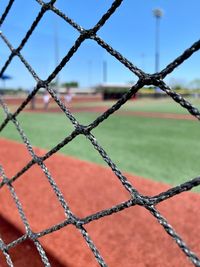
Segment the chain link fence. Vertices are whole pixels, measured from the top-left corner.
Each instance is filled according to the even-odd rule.
[[[102,217],[111,215],[133,206],[139,205],[150,212],[162,226],[164,231],[171,236],[183,252],[195,266],[200,266],[200,260],[196,254],[190,249],[181,237],[156,208],[157,204],[185,191],[189,190],[200,184],[200,176],[152,197],[145,196],[138,192],[128,180],[121,172],[91,132],[95,128],[115,112],[145,85],[151,85],[159,88],[199,120],[200,118],[200,111],[187,101],[179,94],[173,90],[162,80],[177,67],[190,57],[194,53],[200,49],[200,40],[195,43],[159,73],[149,74],[140,69],[98,36],[97,33],[109,19],[116,10],[122,4],[123,0],[115,0],[107,11],[96,24],[89,30],[82,27],[61,11],[54,6],[56,0],[52,0],[47,3],[41,0],[35,0],[40,6],[40,10],[32,24],[18,47],[14,47],[2,31],[0,33],[0,37],[10,50],[10,55],[0,71],[0,78],[14,58],[18,57],[36,81],[36,85],[33,90],[19,107],[12,113],[1,97],[0,103],[6,117],[0,127],[1,131],[7,126],[8,122],[12,122],[16,128],[32,159],[31,161],[12,177],[8,178],[2,166],[0,168],[1,177],[0,184],[0,188],[7,187],[15,203],[27,233],[7,245],[0,237],[0,248],[4,255],[8,266],[15,266],[9,254],[9,250],[22,242],[26,240],[30,240],[35,244],[44,266],[51,266],[48,258],[43,247],[40,242],[40,238],[69,225],[73,225],[82,235],[100,266],[108,266],[98,250],[84,226],[89,223],[95,220],[100,220]],[[104,49],[134,74],[138,77],[138,81],[111,107],[88,125],[81,125],[76,118],[62,102],[58,97],[56,93],[49,85],[62,69],[70,60],[82,44],[86,39],[91,39]],[[130,199],[113,207],[88,216],[84,218],[80,218],[73,213],[45,164],[45,160],[65,146],[79,135],[84,135],[98,152],[120,181],[122,185],[130,194]],[[66,138],[49,151],[42,157],[37,156],[34,151],[32,145],[28,139],[17,118],[20,113],[37,93],[40,88],[45,88],[63,112],[73,125],[74,129]],[[42,80],[23,56],[21,51],[47,11],[52,12],[58,16],[77,31],[80,35],[58,65],[46,80]],[[17,179],[35,164],[39,166],[45,175],[60,203],[66,216],[66,220],[49,228],[37,233],[33,232],[28,221],[25,213],[13,185]],[[2,26],[9,12],[13,7],[14,0],[10,0],[5,10],[0,19],[0,25]]]

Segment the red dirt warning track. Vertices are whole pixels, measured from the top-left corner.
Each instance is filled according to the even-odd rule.
[[[109,107],[106,105],[102,105],[102,99],[101,95],[97,95],[95,96],[85,96],[77,97],[79,96],[74,97],[72,102],[69,108],[72,113],[81,112],[89,112],[102,113],[106,111]],[[196,120],[196,118],[190,114],[167,113],[163,112],[159,112],[139,111],[123,110],[119,109],[119,110],[115,112],[115,114],[120,115],[131,116],[153,118],[171,119],[182,120]],[[42,97],[38,97],[40,98],[36,98],[35,104],[35,108],[34,110],[30,108],[29,104],[25,109],[26,112],[41,113],[47,113],[62,112],[60,108],[56,105],[55,107],[55,102],[51,99],[47,110],[44,110]],[[19,107],[21,103],[26,99],[24,98],[19,98],[5,97],[4,101],[11,107],[15,105]],[[75,105],[78,103],[88,103],[96,101],[96,106],[85,106],[79,107]],[[61,99],[64,102],[63,96]]]
[[[148,211],[141,207],[132,207],[123,211],[90,223],[85,227],[109,267],[193,267],[176,244],[166,233],[160,225]],[[86,216],[124,201],[128,200],[129,196],[110,169],[62,155],[56,154],[45,162],[50,172],[61,190],[71,209],[76,215],[81,217]],[[33,166],[30,170],[16,181],[13,185],[24,209],[26,215],[33,231],[37,232],[60,222],[65,219],[63,210],[41,169],[37,166]],[[58,231],[44,236],[40,240],[48,254],[53,267],[95,267],[99,266],[78,230],[72,226],[68,226]],[[200,215],[199,211],[200,195],[189,192],[177,196],[158,205],[159,209],[169,222],[196,253],[200,254]],[[8,243],[22,235],[25,231],[14,203],[7,188],[3,187],[0,191],[0,233],[3,240]],[[24,146],[12,141],[0,139],[0,163],[4,168],[6,175],[10,177],[23,167],[31,159]],[[42,266],[38,254],[31,241],[27,241],[9,250],[15,267],[38,267]],[[128,178],[141,193],[151,195],[156,194],[167,189],[167,185],[127,174]],[[7,266],[1,253],[0,255],[0,267]],[[39,155],[44,154],[44,150],[35,148],[35,152]]]
[[[167,113],[161,112],[154,112],[136,111],[119,110],[115,112],[115,115],[134,116],[138,117],[155,118],[169,119],[182,120],[197,120],[195,117],[190,114]],[[83,112],[87,112],[102,113],[108,110],[108,107],[104,106],[97,106],[95,107],[80,107],[76,108],[76,107],[69,108],[69,109],[72,113]],[[45,110],[42,108],[38,108],[34,110],[30,109],[25,109],[26,112],[41,113],[55,113],[60,112],[62,111],[58,108],[60,107],[51,107],[46,110]]]

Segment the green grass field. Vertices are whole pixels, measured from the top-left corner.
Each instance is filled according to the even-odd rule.
[[[179,104],[172,100],[168,98],[158,99],[154,100],[145,98],[145,99],[136,100],[131,100],[129,101],[121,107],[122,110],[131,111],[135,111],[156,112],[167,113],[184,114],[188,114],[188,111],[180,106]],[[81,107],[90,106],[94,107],[98,105],[99,106],[105,106],[110,107],[116,102],[112,101],[102,101],[97,104],[96,102],[92,102],[86,103],[85,102],[81,103],[75,103],[76,107]],[[200,108],[200,99],[188,98],[189,101],[198,108]]]
[[[191,121],[136,117],[121,115],[114,115],[105,121],[96,128],[92,132],[111,158],[121,170],[125,171],[156,180],[171,184],[178,184],[196,176],[200,174],[199,154],[200,148],[199,136],[200,128],[198,121]],[[49,114],[29,113],[22,113],[18,118],[23,129],[33,145],[41,148],[50,149],[54,146],[71,132],[73,128],[69,121],[64,114],[58,113]],[[79,136],[59,152],[100,164],[105,164],[98,153],[84,136]],[[21,142],[19,135],[12,124],[10,122],[7,127],[2,131],[1,136]],[[93,121],[97,115],[96,113],[76,113],[75,116],[82,124],[87,124]],[[1,114],[0,120],[3,121],[3,115]]]

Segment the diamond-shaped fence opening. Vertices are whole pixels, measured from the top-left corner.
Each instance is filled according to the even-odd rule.
[[[15,81],[16,83],[20,83],[19,78],[20,74],[21,76],[22,74],[24,81],[29,82],[34,85],[34,79],[30,73],[18,57],[14,57],[6,69],[6,71],[3,75],[3,77],[0,81],[1,86],[2,90],[2,96],[4,101],[8,108],[11,112],[15,112],[22,103],[24,101],[24,97],[23,95],[17,99],[7,92],[9,92],[10,88],[9,83]],[[28,90],[27,91],[31,92],[32,88],[31,87],[26,89]],[[7,59],[7,58],[6,59],[3,63],[4,67]],[[17,88],[20,89],[20,87]],[[10,51],[9,54],[10,56]]]
[[[15,189],[22,204],[23,208],[32,230],[35,232],[43,231],[45,228],[49,228],[58,223],[65,220],[66,216],[64,212],[60,203],[56,197],[43,172],[39,166],[34,165],[21,176],[21,179],[18,179],[15,183]],[[48,197],[45,202],[40,196],[43,191]],[[2,215],[7,215],[3,209]],[[56,213],[53,213],[52,210],[56,210]],[[27,192],[27,188],[29,188],[29,193]],[[4,202],[6,199],[5,195]],[[37,215],[40,214],[40,216]],[[48,220],[45,219],[48,218]]]
[[[27,136],[30,142],[33,143],[36,141],[37,134],[40,133],[41,135],[40,140],[43,144],[45,149],[51,149],[53,148],[67,136],[65,135],[70,135],[73,128],[70,122],[66,120],[66,116],[62,113],[56,113],[58,112],[53,113],[51,117],[46,117],[44,111],[44,105],[40,96],[36,96],[36,102],[35,106],[37,107],[34,109],[40,112],[44,112],[40,116],[40,120],[37,120],[37,116],[34,117],[31,124],[28,116],[26,111],[28,111],[30,111],[31,103],[27,106],[27,109],[22,111],[18,116],[18,120],[25,132],[29,129]],[[50,104],[52,110],[58,110],[57,106],[52,99]],[[51,124],[55,124],[53,131],[49,132],[46,126]],[[19,133],[15,131],[14,138],[19,139]],[[40,151],[38,156],[43,156],[47,151]],[[32,149],[36,151],[38,147]],[[39,146],[39,144],[35,143],[36,146]],[[9,130],[6,134],[10,134]],[[59,115],[59,121],[57,119]]]
[[[79,9],[77,3],[65,3],[61,0],[57,0],[54,5],[54,6],[77,23],[86,29],[92,28],[97,21],[101,18],[103,13],[107,13],[106,12],[109,8],[112,2],[111,0],[107,1],[103,4],[97,1],[98,2],[91,1],[87,1],[87,5],[83,5],[81,6],[81,10]],[[87,20],[85,20],[83,16],[80,16],[80,12],[82,15],[83,13],[88,14],[87,16]],[[92,14],[96,15],[94,16],[90,15]]]
[[[43,73],[41,79],[46,79],[53,70],[55,66],[54,65],[54,60],[58,64],[61,59],[62,59],[78,37],[79,33],[72,27],[56,14],[52,12],[47,12],[40,20],[40,21],[24,47],[22,53],[29,63],[37,73]],[[60,44],[59,54],[58,51],[55,59],[55,55],[56,37],[59,34]],[[59,29],[61,29],[61,27],[63,31],[62,36]],[[41,64],[37,64],[38,61],[41,61]],[[38,54],[38,45],[40,48]],[[46,29],[45,33],[42,29]]]
[[[1,191],[0,198],[2,204],[0,209],[1,217],[0,215],[1,221],[1,237],[3,241],[7,244],[8,244],[21,237],[22,233],[24,234],[25,232],[24,226],[19,214],[19,213],[14,202],[13,201],[12,196],[10,193],[9,189],[7,187],[3,187]],[[17,224],[21,231],[12,231],[12,229],[10,229],[10,233],[8,228],[16,228],[12,226],[16,226]],[[12,217],[10,221],[8,222],[6,219],[6,218],[9,214],[10,212],[12,215]],[[9,212],[6,208],[5,203],[9,205]],[[7,221],[7,226],[6,224]]]
[[[0,71],[0,76],[3,75],[16,56],[32,76],[35,81],[35,86],[24,101],[17,108],[15,112],[11,111],[2,96],[0,102],[3,111],[6,117],[0,126],[0,131],[7,127],[8,123],[12,123],[19,135],[27,150],[31,159],[11,177],[8,178],[8,174],[3,165],[0,169],[1,178],[0,187],[2,189],[6,187],[15,204],[22,223],[25,230],[23,234],[12,242],[7,243],[2,239],[0,239],[0,249],[4,256],[8,266],[15,266],[14,258],[11,253],[12,249],[27,241],[34,245],[44,266],[50,266],[51,264],[48,255],[40,242],[41,238],[48,238],[53,232],[57,233],[60,229],[64,230],[72,227],[79,234],[89,247],[99,266],[108,266],[96,244],[90,236],[90,229],[84,226],[102,218],[108,220],[110,215],[114,213],[120,214],[121,211],[139,205],[141,209],[155,217],[162,227],[177,244],[177,245],[189,259],[194,266],[200,266],[200,260],[196,254],[191,250],[175,230],[156,208],[157,204],[185,191],[189,190],[200,184],[200,178],[198,177],[178,186],[151,197],[141,194],[132,184],[126,176],[122,173],[109,156],[91,131],[96,128],[110,116],[118,110],[138,91],[145,86],[148,85],[159,87],[162,91],[183,107],[196,118],[200,120],[200,111],[196,108],[179,94],[171,89],[163,80],[169,74],[184,61],[200,48],[200,41],[196,42],[181,55],[160,72],[152,74],[148,74],[136,66],[102,39],[98,36],[98,32],[121,5],[122,0],[115,0],[99,21],[89,29],[85,29],[56,7],[56,0],[52,0],[48,2],[40,0],[36,0],[39,10],[30,27],[16,47],[3,29],[0,33],[0,38],[10,50],[10,54]],[[137,76],[138,80],[115,104],[88,124],[82,125],[76,117],[58,96],[56,91],[50,84],[74,56],[82,44],[89,39],[93,41],[122,64],[132,73]],[[57,183],[45,162],[49,158],[72,141],[72,139],[74,143],[79,135],[83,135],[91,145],[103,159],[118,180],[127,192],[129,197],[124,201],[114,206],[80,218],[74,213],[67,200],[67,196],[64,196],[60,187]],[[21,113],[39,92],[41,87],[44,92],[48,91],[56,105],[65,116],[67,121],[72,124],[72,130],[66,135],[50,150],[42,155],[34,149],[27,135],[23,125],[18,118]],[[28,43],[41,21],[45,16],[47,12],[51,12],[54,16],[58,16],[61,20],[78,33],[78,37],[73,41],[71,47],[66,49],[66,52],[54,70],[48,74],[46,79],[42,80],[39,73],[34,68],[30,60],[23,53],[23,49]],[[24,203],[20,196],[20,191],[15,184],[19,178],[23,184],[23,177],[35,164],[43,174],[41,179],[45,179],[50,186],[65,216],[63,220],[39,232],[35,233],[31,227]],[[0,25],[3,26],[11,11],[13,12],[15,1],[10,0],[0,19]],[[54,249],[58,252],[61,248],[59,247]],[[112,186],[108,183],[108,188]],[[38,188],[41,184],[37,184]],[[73,266],[77,266],[75,262]]]
[[[21,8],[21,4],[19,0],[19,2],[15,1],[7,16],[7,17],[3,24],[1,25],[2,31],[6,32],[8,38],[12,44],[15,47],[19,45],[25,34],[28,30],[31,24],[38,12],[40,8],[34,0],[32,4],[33,5],[28,4],[27,2],[23,3],[23,9]],[[20,22],[23,17],[23,24],[20,25],[19,21]],[[13,30],[16,33],[18,34],[13,34]],[[25,9],[28,12],[24,12]],[[3,12],[2,10],[1,15]]]

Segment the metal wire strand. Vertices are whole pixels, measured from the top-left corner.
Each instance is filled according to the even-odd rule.
[[[120,7],[124,0],[115,0],[108,9],[94,25],[91,29],[85,29],[55,6],[57,0],[51,0],[47,3],[42,0],[35,0],[40,6],[40,10],[16,49],[2,31],[0,31],[0,37],[10,50],[10,54],[0,70],[0,78],[11,64],[14,57],[20,59],[23,65],[35,80],[36,84],[33,90],[16,110],[12,114],[4,101],[0,96],[0,105],[6,117],[0,126],[0,132],[6,127],[9,122],[13,124],[32,159],[9,179],[0,165],[0,189],[5,186],[7,187],[19,213],[20,217],[25,229],[25,233],[15,240],[6,245],[0,237],[0,248],[9,267],[14,267],[14,263],[9,254],[9,250],[28,239],[32,241],[36,247],[41,258],[43,265],[47,267],[51,266],[44,249],[39,239],[44,236],[52,233],[70,225],[74,226],[81,234],[94,256],[99,266],[107,267],[106,262],[87,231],[83,226],[94,221],[121,211],[138,205],[149,211],[157,220],[162,226],[165,232],[171,236],[178,246],[194,265],[200,267],[200,260],[196,254],[188,247],[182,238],[155,207],[159,203],[184,192],[190,190],[196,186],[200,185],[200,177],[197,177],[182,184],[169,189],[154,196],[143,196],[127,179],[105,151],[91,131],[97,127],[118,110],[137,92],[146,85],[152,85],[158,87],[174,101],[184,108],[193,116],[200,120],[200,111],[180,95],[172,90],[163,80],[168,75],[176,68],[200,49],[200,40],[195,43],[178,57],[158,73],[148,74],[138,67],[97,35],[98,31],[103,27],[110,18]],[[64,104],[58,97],[56,93],[49,85],[53,80],[74,56],[80,47],[88,38],[102,48],[119,62],[133,74],[137,76],[138,80],[117,102],[103,113],[98,116],[87,125],[81,125],[74,115]],[[97,212],[93,214],[89,214],[83,218],[79,218],[71,210],[68,203],[45,164],[44,161],[71,142],[76,142],[76,137],[83,134],[91,144],[91,149],[95,149],[120,181],[122,185],[129,193],[129,199],[114,206]],[[37,94],[40,88],[44,88],[50,95],[59,108],[70,122],[74,128],[71,133],[58,143],[42,157],[37,156],[34,151],[32,145],[17,118],[28,104]],[[65,54],[53,71],[45,80],[41,79],[27,59],[25,59],[21,51],[28,41],[47,11],[53,13],[74,29],[79,32],[79,36],[75,41],[73,45]],[[14,186],[15,181],[26,172],[36,164],[39,166],[49,183],[63,209],[66,219],[52,226],[37,233],[33,233],[25,214],[21,203]],[[10,0],[7,5],[0,19],[0,26],[2,26],[13,6],[14,0]]]
[[[2,25],[8,14],[15,0],[10,0],[4,12],[0,18],[0,27]]]

